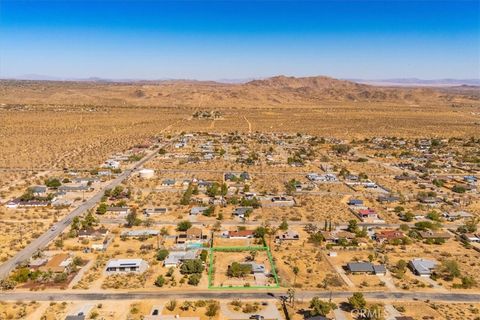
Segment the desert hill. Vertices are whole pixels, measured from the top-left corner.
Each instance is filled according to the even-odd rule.
[[[187,107],[272,107],[316,106],[323,103],[357,103],[362,102],[377,103],[390,103],[403,105],[420,104],[424,102],[433,103],[453,103],[474,102],[478,99],[467,90],[457,90],[450,92],[445,89],[430,88],[382,87],[363,84],[321,76],[296,78],[297,77],[276,76],[262,80],[254,80],[243,84],[221,83],[210,81],[173,80],[153,82],[148,81],[124,83],[98,81],[72,82],[46,81],[26,81],[6,80],[0,81],[0,103],[9,104],[62,104],[77,105],[136,106]]]

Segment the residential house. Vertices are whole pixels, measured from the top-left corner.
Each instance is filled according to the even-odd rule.
[[[378,219],[378,215],[374,209],[368,208],[366,209],[361,209],[357,211],[357,214],[360,219],[365,220],[374,220]]]
[[[130,208],[128,207],[119,207],[109,206],[106,211],[112,213],[118,214],[120,216],[125,216],[129,214],[130,212]]]
[[[409,262],[409,266],[414,274],[425,277],[427,277],[431,275],[432,270],[434,270],[438,263],[432,260],[430,260],[417,258],[410,261]]]
[[[47,187],[43,185],[36,185],[38,186],[33,186],[29,188],[33,195],[39,197],[43,197],[47,195]]]
[[[403,239],[405,237],[402,231],[396,230],[381,230],[377,232],[376,232],[374,236],[375,240],[382,243],[385,242],[389,242],[395,240]]]
[[[473,217],[473,215],[472,214],[465,211],[457,211],[455,212],[445,212],[442,214],[444,218],[445,218],[450,221],[453,221],[463,219],[467,219]]]
[[[108,261],[105,271],[107,274],[124,273],[141,273],[145,272],[148,268],[148,263],[141,259],[112,259]]]
[[[193,207],[190,211],[189,215],[195,215],[202,214],[206,209],[207,211],[208,207]]]
[[[347,204],[350,206],[363,206],[364,203],[363,200],[357,199],[350,199]]]
[[[252,230],[240,230],[236,231],[229,231],[228,234],[228,238],[233,239],[242,239],[253,238],[254,236],[254,231]]]
[[[429,230],[425,231],[420,231],[418,232],[422,239],[442,239],[446,240],[451,238],[451,235],[447,232],[440,232]]]
[[[235,216],[243,219],[246,216],[253,211],[253,207],[238,207],[234,209],[233,214]]]
[[[347,231],[341,230],[336,230],[332,231],[320,231],[323,237],[326,242],[335,243],[339,243],[340,239],[344,239],[349,241],[355,239],[356,235],[353,233]]]
[[[372,263],[368,262],[351,262],[347,264],[347,270],[353,274],[363,273],[370,274],[381,275],[385,275],[386,273],[386,269],[384,265],[373,265]]]
[[[480,243],[480,233],[466,233],[461,235],[462,239],[463,239],[468,242],[471,242]]]
[[[143,210],[143,214],[148,217],[152,215],[160,215],[165,214],[168,212],[168,208],[164,207],[156,207],[154,208],[146,208]]]
[[[188,260],[193,260],[197,259],[198,255],[198,250],[191,250],[187,251],[176,251],[170,252],[166,259],[164,261],[164,266],[167,267],[176,267],[182,263]]]
[[[95,228],[91,228],[87,229],[82,229],[78,231],[78,238],[79,240],[88,239],[96,239],[103,238],[107,236],[109,232],[107,229],[103,228],[93,229]]]

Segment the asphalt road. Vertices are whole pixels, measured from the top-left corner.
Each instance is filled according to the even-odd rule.
[[[277,298],[286,294],[284,290],[277,290],[273,289],[271,292],[263,291],[234,290],[182,291],[169,290],[150,292],[81,292],[77,293],[71,291],[67,292],[63,291],[53,292],[19,292],[17,291],[0,293],[0,301],[80,301],[103,300],[132,300],[155,299],[243,299],[268,299]],[[476,302],[480,301],[480,293],[441,293],[411,292],[362,292],[367,300],[408,301],[412,301],[417,300],[422,301],[426,300],[448,302]],[[327,292],[323,291],[297,291],[295,298],[308,300],[316,296],[326,299],[331,298],[345,299],[351,296],[356,291]]]
[[[51,241],[59,235],[68,227],[75,217],[79,216],[95,206],[101,199],[105,190],[114,188],[123,182],[127,178],[129,177],[132,172],[154,157],[160,148],[159,148],[143,158],[133,165],[133,167],[124,171],[106,186],[98,191],[97,193],[72,211],[66,216],[43,234],[34,240],[27,246],[10,259],[1,265],[0,266],[0,279],[4,279],[16,266],[29,259],[37,252],[46,246]]]

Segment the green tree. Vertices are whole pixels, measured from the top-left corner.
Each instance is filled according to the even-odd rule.
[[[352,297],[348,298],[348,302],[353,309],[364,309],[366,305],[366,301],[362,293],[358,292],[354,292],[356,293],[353,293]]]
[[[203,264],[202,260],[198,259],[193,259],[195,260],[188,260],[183,263],[180,268],[181,275],[182,274],[186,274],[201,273],[203,270]]]
[[[96,210],[96,212],[97,214],[102,215],[106,213],[107,209],[107,204],[102,202],[103,203],[100,203]]]
[[[349,232],[356,233],[358,230],[358,224],[357,220],[353,220],[353,219],[349,221],[347,229]]]
[[[196,286],[199,284],[201,278],[201,274],[199,273],[193,273],[195,274],[191,274],[188,279],[188,284]]]
[[[318,297],[314,297],[310,302],[310,308],[311,310],[309,312],[310,316],[326,316],[333,310],[337,308],[337,307],[334,303],[330,302],[323,301]]]
[[[156,280],[155,283],[155,285],[159,287],[163,287],[163,286],[165,282],[165,277],[164,279],[163,275],[159,275]]]
[[[137,216],[136,210],[132,210],[127,214],[126,219],[127,223],[125,224],[129,227],[140,225],[141,221]]]
[[[206,310],[205,315],[211,318],[217,315],[218,312],[220,308],[219,303],[216,301],[212,301],[209,305],[208,303]]]
[[[177,231],[186,231],[192,227],[192,223],[189,221],[185,220],[180,222],[177,224]]]
[[[165,258],[169,255],[169,251],[166,249],[160,249],[157,251],[156,258],[157,260],[161,261],[165,260]]]
[[[227,275],[230,277],[243,277],[251,273],[253,267],[249,264],[241,264],[237,262],[233,262],[229,267],[227,271]]]
[[[55,178],[51,178],[46,180],[45,181],[45,185],[49,188],[56,189],[61,186],[61,183],[59,179]]]
[[[284,231],[288,230],[288,223],[286,219],[283,219],[279,227],[280,230]]]

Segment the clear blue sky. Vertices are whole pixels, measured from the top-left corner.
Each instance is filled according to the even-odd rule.
[[[33,74],[63,77],[86,77],[158,79],[164,78],[215,79],[236,79],[284,74],[297,76],[326,75],[343,78],[360,78],[369,79],[417,77],[426,79],[445,78],[480,78],[480,1],[395,1],[244,1],[240,0],[222,1],[133,1],[79,1],[20,1],[0,0],[0,78]]]

